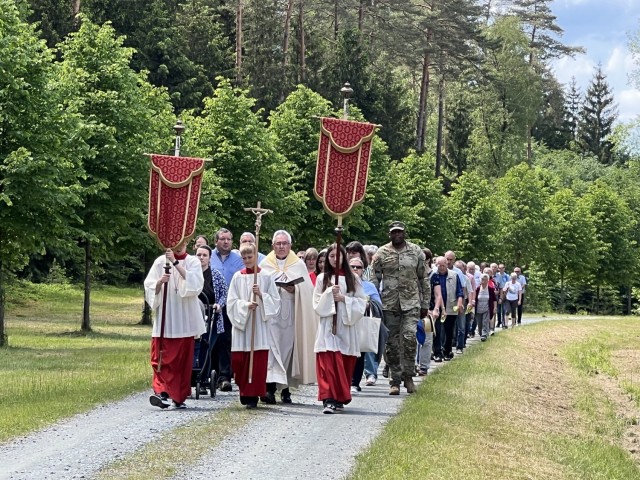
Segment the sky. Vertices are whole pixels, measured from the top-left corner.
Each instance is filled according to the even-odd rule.
[[[577,55],[573,58],[565,57],[556,60],[553,65],[556,76],[561,83],[568,84],[574,76],[583,93],[590,83],[597,65],[601,63],[608,83],[612,90],[618,107],[619,121],[626,122],[640,116],[640,91],[630,84],[628,77],[631,72],[640,66],[640,58],[636,67],[628,48],[629,36],[640,30],[640,0],[555,0],[550,6],[557,19],[557,24],[564,30],[563,43],[574,46],[581,46],[586,49],[586,53]]]

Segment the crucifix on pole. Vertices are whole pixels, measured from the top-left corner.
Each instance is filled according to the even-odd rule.
[[[244,210],[252,213],[256,216],[255,227],[255,237],[256,239],[254,249],[254,263],[253,267],[254,275],[253,285],[257,285],[257,275],[258,271],[257,264],[259,239],[259,235],[261,226],[261,220],[263,216],[269,213],[273,213],[273,211],[261,207],[261,203],[259,200],[256,207],[243,208]],[[252,316],[249,366],[248,383],[252,383],[253,366],[254,358],[255,329],[256,327],[256,311],[253,309]],[[257,302],[257,297],[254,292],[253,297],[253,302]]]

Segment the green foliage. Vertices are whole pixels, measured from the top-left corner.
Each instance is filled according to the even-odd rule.
[[[247,96],[246,91],[232,87],[228,80],[221,79],[213,97],[205,99],[205,107],[200,117],[193,118],[191,127],[186,136],[189,153],[211,159],[207,166],[208,174],[219,178],[220,195],[216,200],[218,207],[215,211],[210,210],[207,215],[203,209],[199,230],[210,234],[219,227],[226,227],[237,235],[246,230],[253,231],[254,218],[242,209],[255,206],[257,201],[261,201],[264,208],[272,209],[274,213],[263,218],[263,231],[266,239],[270,232],[285,226],[295,231],[302,221],[301,210],[309,194],[296,188],[299,171],[296,165],[276,150],[273,136],[260,118],[261,111],[254,113],[255,100]]]
[[[628,206],[620,196],[601,180],[592,183],[585,196],[586,205],[594,221],[595,235],[598,244],[597,251],[597,260],[595,274],[595,285],[602,285],[608,283],[614,285],[626,285],[631,279],[636,268],[637,256],[636,252],[637,244],[632,235],[636,226],[636,222]]]
[[[496,204],[498,209],[499,223],[497,234],[500,245],[501,258],[507,263],[524,266],[534,261],[543,263],[550,253],[550,247],[555,241],[551,220],[546,211],[547,205],[550,195],[550,189],[545,183],[545,171],[538,168],[533,169],[524,163],[512,168],[496,182],[497,190]]]
[[[449,250],[452,240],[453,223],[458,220],[446,212],[445,205],[445,199],[442,194],[443,186],[440,179],[434,179],[432,174],[434,162],[433,157],[427,154],[419,155],[413,152],[400,163],[394,164],[392,171],[397,178],[396,184],[401,190],[399,207],[400,217],[407,225],[409,236],[430,249],[435,253]]]
[[[497,237],[495,233],[498,229],[498,213],[499,209],[494,196],[494,188],[485,177],[476,173],[468,172],[457,178],[449,197],[446,200],[450,218],[455,219],[451,224],[454,243],[450,246],[462,259],[479,261],[490,259],[495,259],[498,252]]]

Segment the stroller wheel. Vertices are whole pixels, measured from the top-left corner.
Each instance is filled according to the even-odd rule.
[[[216,371],[215,370],[211,370],[210,383],[210,392],[211,398],[215,398],[217,389],[217,378],[218,376]]]
[[[198,399],[199,399],[200,395],[200,391],[201,385],[199,381],[197,383],[196,381],[195,392],[195,398]]]

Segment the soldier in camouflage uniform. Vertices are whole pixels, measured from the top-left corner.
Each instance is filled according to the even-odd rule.
[[[414,367],[416,352],[416,332],[418,319],[426,317],[430,295],[430,286],[425,265],[425,257],[419,246],[405,240],[405,225],[401,222],[391,222],[389,229],[390,243],[380,248],[376,253],[372,262],[372,281],[379,291],[382,283],[381,297],[383,305],[383,320],[390,332],[385,351],[390,373],[390,395],[399,395],[401,380],[409,393],[416,391],[412,378],[415,371]]]

